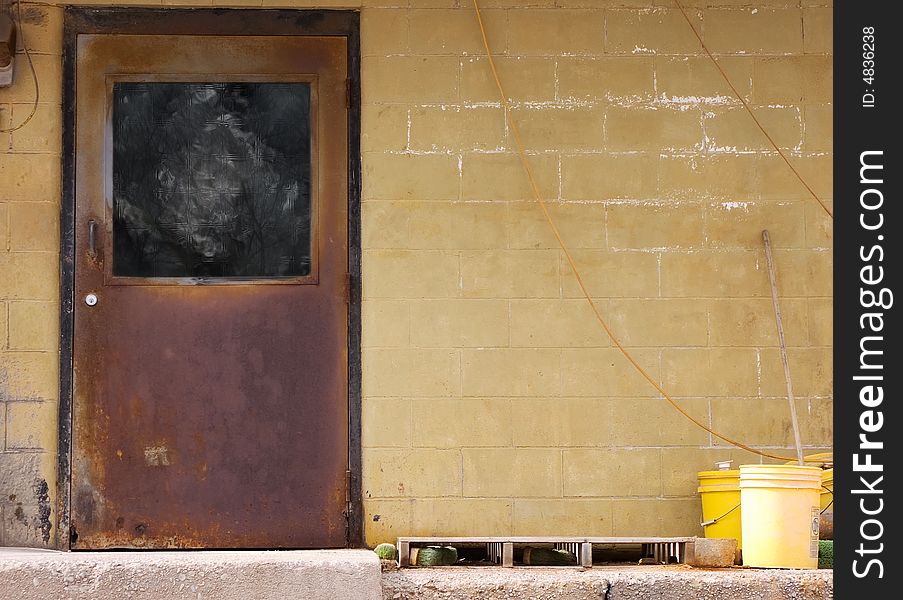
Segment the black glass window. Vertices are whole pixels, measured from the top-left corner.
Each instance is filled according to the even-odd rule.
[[[118,83],[113,88],[113,275],[147,277],[272,277],[309,275],[311,268],[311,209],[310,86],[306,83]]]

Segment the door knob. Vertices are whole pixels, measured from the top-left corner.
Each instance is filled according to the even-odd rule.
[[[91,306],[97,305],[98,299],[97,295],[93,293],[90,293],[85,296],[84,302],[85,300],[86,305]]]

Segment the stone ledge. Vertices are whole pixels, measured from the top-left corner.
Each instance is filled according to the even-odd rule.
[[[372,552],[365,550],[143,552],[62,552],[5,548],[0,548],[0,598],[16,598],[20,600],[44,600],[51,598],[78,600],[89,598],[144,600],[162,600],[179,598],[233,600],[291,598],[353,600],[377,600],[381,597],[379,560]]]
[[[667,598],[671,600],[710,600],[719,599],[742,600],[829,600],[833,598],[833,572],[829,570],[774,570],[739,568],[721,569],[698,569],[680,565],[643,567],[629,566],[603,566],[585,570],[573,568],[542,568],[456,567],[420,569],[405,569],[383,573],[383,600],[468,600],[473,598],[515,600],[636,600],[652,598]]]
[[[791,600],[830,600],[833,596],[833,572],[829,570],[701,569],[682,565],[660,566],[598,566],[591,569],[530,567],[526,568],[476,567],[416,568],[382,572],[376,555],[367,550],[127,552],[61,552],[24,549],[0,548],[0,598],[26,600],[103,598],[107,600],[165,600],[177,598],[229,600],[273,599],[400,600],[639,600],[653,597],[674,600]]]

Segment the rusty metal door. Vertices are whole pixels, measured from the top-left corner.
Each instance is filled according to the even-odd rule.
[[[155,548],[344,547],[348,496],[348,291],[346,41],[343,37],[272,36],[100,35],[79,35],[76,59],[75,253],[71,507],[71,547],[78,549],[124,547]]]

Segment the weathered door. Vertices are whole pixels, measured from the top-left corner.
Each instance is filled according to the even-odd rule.
[[[72,548],[339,547],[346,543],[348,445],[347,360],[347,179],[346,38],[290,36],[80,35],[76,61],[76,192],[74,373],[71,500]]]

